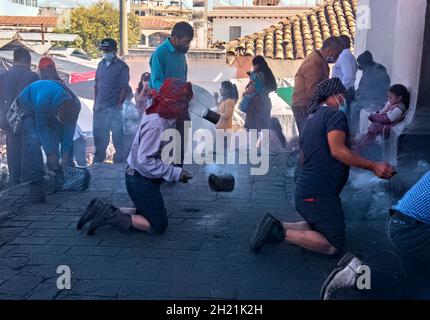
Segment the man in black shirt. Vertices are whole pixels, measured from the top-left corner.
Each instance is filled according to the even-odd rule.
[[[7,153],[8,167],[11,185],[16,185],[27,180],[28,176],[24,166],[23,165],[21,141],[21,136],[16,136],[12,134],[6,119],[6,115],[9,108],[12,103],[22,91],[26,87],[33,82],[39,80],[39,75],[31,71],[31,56],[29,51],[24,48],[19,48],[14,51],[14,66],[9,70],[0,75],[0,128],[6,133]]]
[[[251,248],[254,252],[258,252],[264,244],[277,244],[286,241],[312,251],[328,255],[333,255],[343,248],[345,239],[345,228],[344,215],[339,195],[348,179],[350,165],[356,167],[371,171],[377,176],[386,180],[393,176],[394,170],[389,164],[370,161],[355,154],[349,149],[349,130],[345,114],[338,108],[344,103],[346,90],[338,77],[322,82],[317,88],[315,96],[310,109],[310,113],[302,128],[300,139],[300,147],[302,151],[302,168],[297,184],[295,197],[296,209],[305,220],[297,223],[282,223],[267,213],[261,220],[251,240]]]

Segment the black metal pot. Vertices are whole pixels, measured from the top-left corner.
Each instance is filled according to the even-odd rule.
[[[208,108],[204,114],[203,113],[203,118],[212,123],[216,125],[218,122],[221,116],[216,112],[209,109]]]
[[[224,175],[220,175],[218,176],[214,174],[210,174],[209,177],[208,182],[211,190],[215,192],[232,192],[234,189],[235,185],[235,181],[234,176],[233,176],[229,174]]]

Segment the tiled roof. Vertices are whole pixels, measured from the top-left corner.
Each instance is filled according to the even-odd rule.
[[[22,26],[35,26],[39,27],[42,25],[46,27],[56,27],[58,23],[58,19],[57,17],[35,16],[0,16],[0,25],[17,26],[17,25]]]
[[[251,55],[252,56],[261,55],[271,59],[291,59],[289,60],[303,59],[315,49],[320,49],[325,39],[331,36],[347,35],[352,39],[354,38],[356,29],[355,20],[358,0],[328,0],[320,5],[305,12],[286,19],[271,27],[267,28],[260,32],[249,35],[227,43],[226,48],[227,54]]]
[[[170,30],[174,27],[174,23],[167,21],[162,17],[140,17],[140,25],[142,29],[146,29],[165,30]]]

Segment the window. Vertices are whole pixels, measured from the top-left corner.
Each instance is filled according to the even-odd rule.
[[[233,40],[241,37],[241,27],[239,26],[231,26],[229,29],[229,41],[231,41]]]

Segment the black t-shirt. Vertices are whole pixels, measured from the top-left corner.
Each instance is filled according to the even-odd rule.
[[[298,178],[296,190],[296,196],[308,198],[317,197],[329,197],[339,195],[348,179],[349,173],[349,167],[333,157],[330,150],[327,136],[329,132],[337,130],[345,132],[347,136],[347,144],[349,147],[349,129],[346,116],[343,112],[336,109],[325,106],[321,106],[316,112],[310,115],[303,125],[300,137],[300,146],[304,156],[303,167]]]

